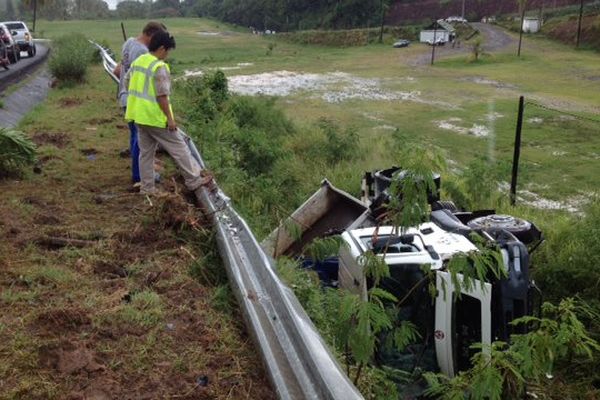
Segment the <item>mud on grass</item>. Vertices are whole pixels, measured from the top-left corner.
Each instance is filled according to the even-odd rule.
[[[31,135],[42,132],[65,132],[61,140],[78,145],[59,147],[60,161],[38,174],[29,174],[21,182],[0,180],[0,261],[0,399],[270,399],[274,397],[257,353],[243,326],[236,306],[230,301],[225,278],[211,242],[210,230],[195,208],[184,200],[181,186],[170,178],[170,166],[163,174],[166,190],[173,192],[167,199],[150,204],[144,197],[130,192],[128,159],[119,158],[119,151],[126,146],[127,133],[115,125],[112,114],[119,112],[100,68],[93,68],[88,84],[78,88],[53,90],[48,101],[19,128]],[[64,104],[72,101],[75,90],[84,91],[85,102],[64,112]],[[80,129],[80,121],[91,117],[98,119],[98,130],[93,132]],[[92,160],[82,156],[80,149],[95,149],[98,156]],[[57,246],[45,246],[40,238],[52,238]],[[93,102],[96,115],[79,111],[88,107]]]

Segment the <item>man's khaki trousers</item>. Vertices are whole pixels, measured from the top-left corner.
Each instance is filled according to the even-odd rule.
[[[183,176],[188,189],[194,191],[202,185],[201,169],[198,163],[192,156],[188,147],[179,131],[170,131],[165,128],[161,128],[138,124],[138,142],[140,150],[140,157],[139,162],[141,182],[140,192],[145,193],[151,193],[155,191],[154,180],[154,170],[155,154],[158,144],[173,158]]]

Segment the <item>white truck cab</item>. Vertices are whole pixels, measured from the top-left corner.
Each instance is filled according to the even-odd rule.
[[[369,251],[383,258],[389,267],[390,277],[382,280],[378,285],[398,299],[398,319],[413,322],[421,338],[402,352],[377,351],[375,356],[377,363],[408,371],[418,368],[430,371],[440,371],[451,377],[463,370],[470,368],[470,360],[477,350],[471,345],[481,343],[484,351],[494,341],[508,341],[515,328],[509,323],[515,319],[532,313],[533,282],[529,278],[529,253],[543,241],[543,235],[532,223],[510,216],[496,215],[493,210],[459,211],[452,203],[439,200],[440,176],[433,176],[438,190],[427,194],[430,205],[429,221],[403,230],[401,234],[396,227],[380,225],[378,209],[389,197],[387,190],[392,178],[400,176],[396,167],[372,173],[367,173],[362,184],[362,196],[360,200],[324,181],[320,189],[291,215],[288,221],[282,223],[262,244],[267,253],[275,257],[282,255],[296,257],[301,255],[303,247],[315,238],[339,234],[345,243],[336,258],[321,265],[317,262],[313,268],[322,276],[328,276],[326,284],[367,297],[367,291],[374,285],[365,276],[360,261],[362,255]],[[473,233],[496,245],[501,252],[508,278],[500,279],[490,278],[487,282],[477,281],[468,288],[461,284],[458,289],[446,267],[452,256],[480,251],[470,238]],[[301,236],[290,234],[285,226],[295,223],[301,230]],[[429,288],[433,285],[437,289],[432,298]],[[462,275],[455,278],[462,284]]]

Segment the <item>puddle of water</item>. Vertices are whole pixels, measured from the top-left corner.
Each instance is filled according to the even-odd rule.
[[[490,132],[489,128],[483,125],[473,124],[471,128],[458,125],[458,123],[462,122],[462,119],[454,117],[445,120],[439,121],[435,121],[438,128],[452,131],[459,134],[470,135],[477,137],[485,137],[489,136]]]
[[[391,125],[382,125],[372,128],[375,130],[396,130],[396,127],[395,127]]]
[[[398,101],[410,101],[446,107],[454,107],[446,103],[426,100],[421,97],[421,92],[412,90],[403,91],[399,90],[391,90],[384,87],[384,81],[380,79],[361,78],[344,72],[332,72],[323,74],[311,73],[304,73],[284,70],[250,75],[239,75],[229,77],[229,89],[238,94],[254,96],[259,95],[278,96],[282,97],[302,93],[312,93],[312,98],[319,98],[329,103],[338,103],[351,100]],[[415,81],[413,77],[392,80],[394,83]]]
[[[545,198],[538,194],[529,190],[517,190],[517,201],[528,206],[540,209],[549,210],[560,210],[578,214],[582,213],[583,208],[590,200],[595,195],[592,193],[583,193],[570,197],[563,201],[558,201]],[[507,182],[501,182],[498,186],[500,191],[507,192],[510,188],[510,184]]]
[[[514,85],[493,80],[481,77],[464,77],[466,78],[461,78],[462,81],[465,81],[483,85],[492,86],[499,89],[514,89],[518,88]]]
[[[213,67],[205,69],[207,70],[218,70],[225,71],[236,70],[255,65],[252,63],[245,62],[243,63],[239,63],[235,66],[217,67]],[[205,70],[185,70],[184,73],[184,78],[194,77],[201,76],[205,73]]]

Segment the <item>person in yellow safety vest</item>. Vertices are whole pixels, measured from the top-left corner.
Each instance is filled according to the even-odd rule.
[[[140,155],[140,169],[141,183],[140,194],[157,194],[154,178],[154,159],[158,143],[174,159],[184,178],[186,186],[193,191],[210,182],[210,176],[203,176],[203,172],[199,164],[192,156],[190,150],[176,124],[169,98],[171,87],[169,66],[164,62],[171,49],[175,49],[175,39],[167,32],[158,32],[153,35],[148,47],[149,53],[139,56],[131,65],[126,80],[129,95],[127,101],[125,119],[134,122],[138,128]]]

